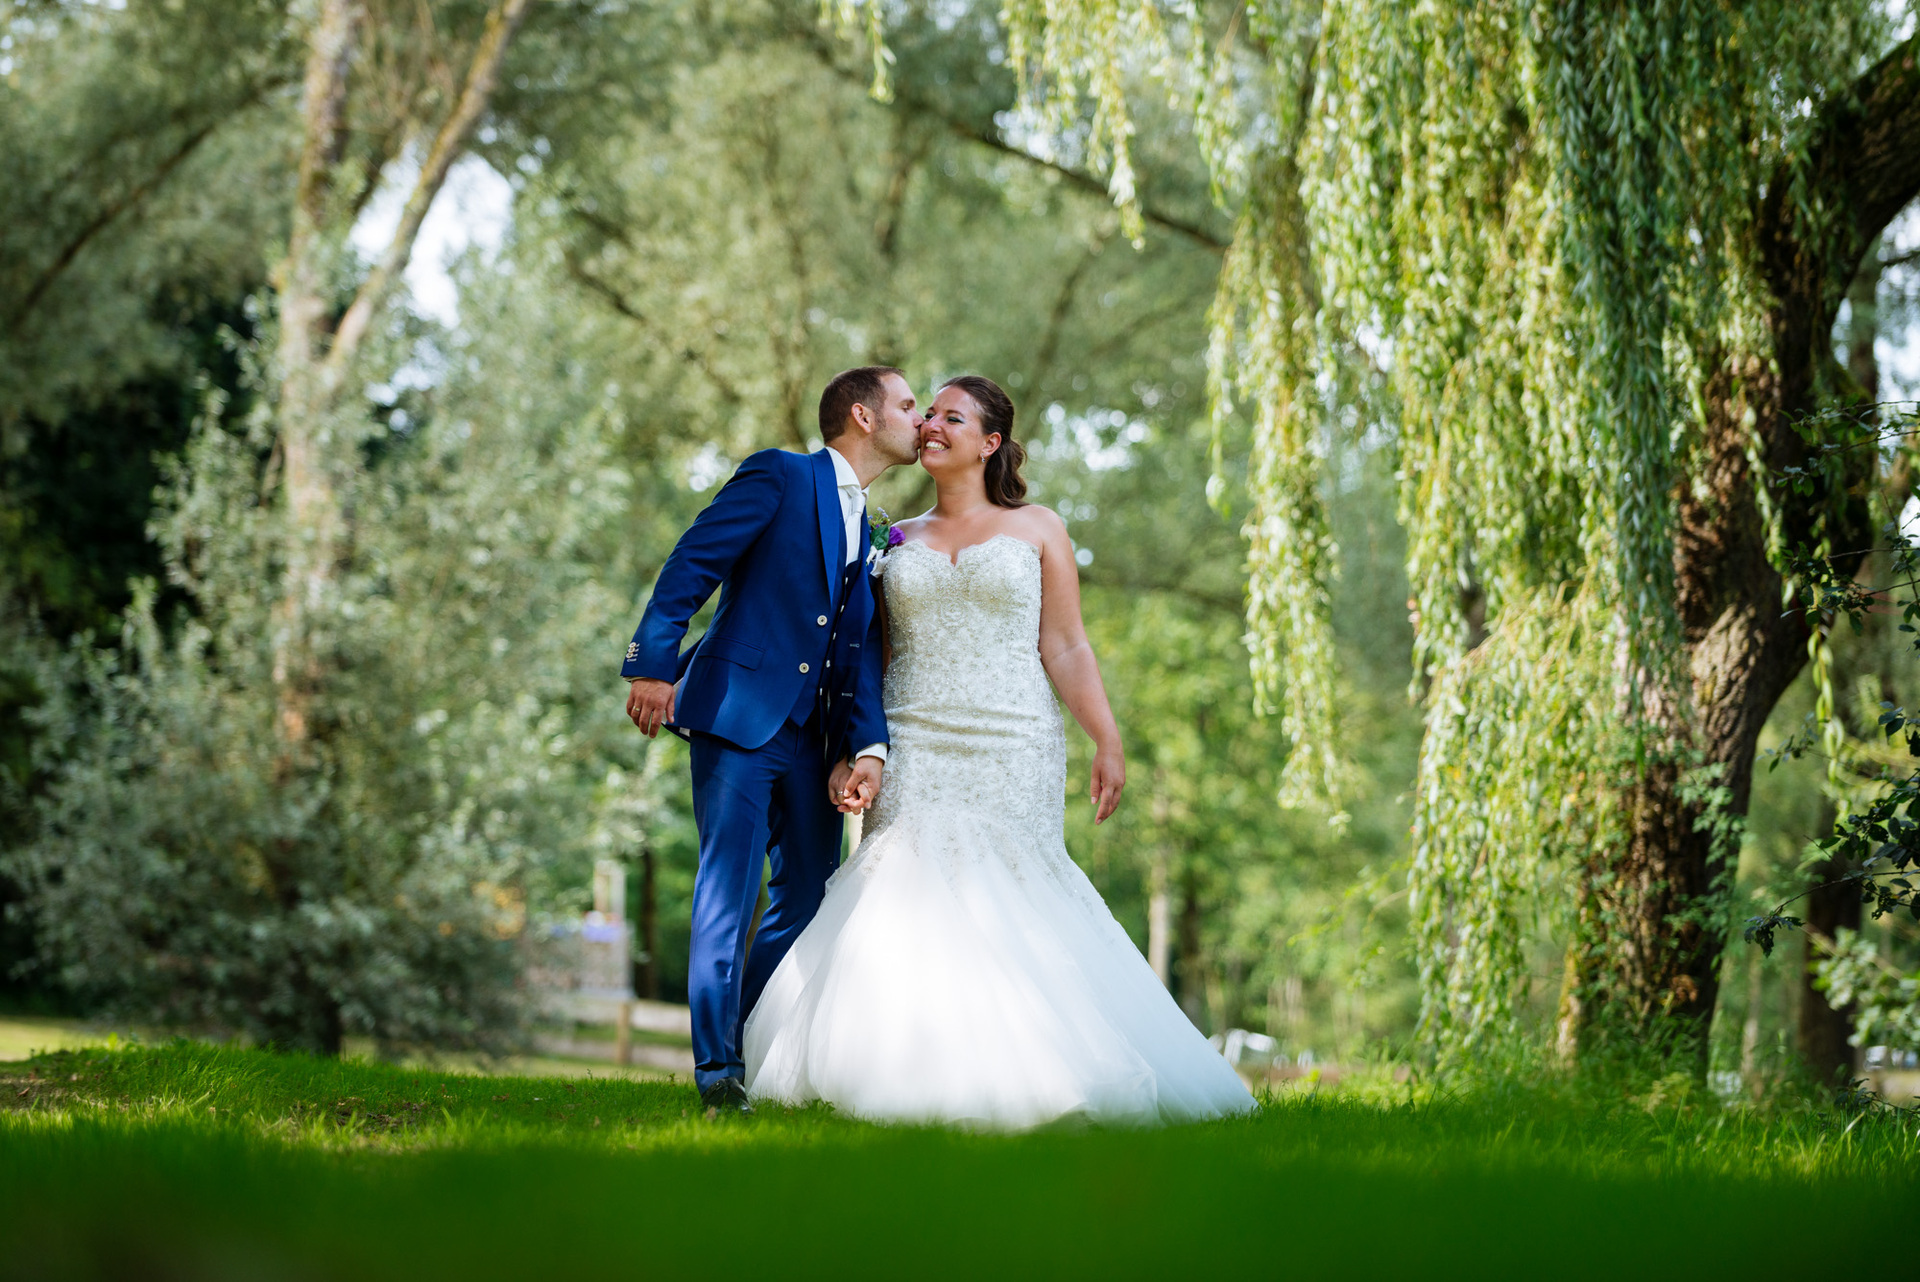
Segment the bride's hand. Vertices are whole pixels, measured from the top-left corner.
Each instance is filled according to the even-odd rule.
[[[882,763],[879,758],[868,756],[850,764],[843,761],[835,766],[830,775],[828,785],[829,801],[842,813],[850,814],[863,812],[870,807],[877,796],[882,772]]]
[[[1090,794],[1096,810],[1094,822],[1098,825],[1111,815],[1118,805],[1125,785],[1125,766],[1121,750],[1116,746],[1097,750],[1092,764]]]

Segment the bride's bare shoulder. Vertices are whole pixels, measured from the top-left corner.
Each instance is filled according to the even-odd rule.
[[[1021,507],[1009,510],[1003,528],[1004,532],[1023,538],[1043,549],[1049,544],[1066,538],[1067,531],[1064,520],[1050,508],[1037,504],[1026,504]]]

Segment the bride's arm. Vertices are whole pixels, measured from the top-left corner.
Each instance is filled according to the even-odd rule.
[[[1097,661],[1086,635],[1081,610],[1077,567],[1064,522],[1049,509],[1029,507],[1035,533],[1041,535],[1042,602],[1039,635],[1040,658],[1060,698],[1096,746],[1089,788],[1097,825],[1116,809],[1125,783],[1124,757],[1118,730],[1104,688]]]

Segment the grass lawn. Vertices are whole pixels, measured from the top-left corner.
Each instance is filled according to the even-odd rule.
[[[609,1060],[614,1030],[589,1026],[565,1030],[568,1040],[581,1044],[604,1043],[610,1052],[606,1059],[550,1054],[522,1054],[501,1059],[458,1053],[408,1061],[414,1066],[450,1073],[578,1078],[587,1077],[663,1080],[672,1077],[671,1072],[639,1064],[619,1066]],[[42,1052],[119,1046],[123,1041],[139,1042],[142,1031],[152,1038],[152,1030],[116,1029],[77,1020],[0,1014],[0,1072],[9,1068],[7,1061],[26,1060]],[[633,1034],[634,1044],[684,1049],[686,1040],[638,1031]],[[372,1042],[349,1038],[348,1055],[371,1055]]]
[[[1431,1101],[1290,1093],[1247,1121],[1142,1132],[1063,1129],[1013,1138],[862,1125],[818,1109],[707,1123],[685,1082],[476,1076],[177,1043],[150,1049],[61,1051],[0,1069],[0,1277],[216,1278],[919,1277],[1678,1278],[1830,1276],[1903,1267],[1874,1249],[1868,1227],[1902,1224],[1920,1187],[1920,1127],[1911,1113],[1847,1118],[1811,1110],[1731,1111],[1670,1085],[1663,1099],[1572,1095],[1560,1082],[1533,1082]]]
[[[0,1062],[25,1059],[42,1052],[85,1048],[106,1044],[110,1035],[107,1031],[90,1029],[74,1021],[26,1016],[0,1016]]]

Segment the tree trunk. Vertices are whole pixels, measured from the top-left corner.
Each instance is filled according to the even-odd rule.
[[[1806,963],[1800,974],[1801,989],[1797,1033],[1798,1051],[1808,1071],[1824,1085],[1843,1085],[1852,1078],[1856,1065],[1850,1007],[1835,1008],[1829,1003],[1826,993],[1813,985],[1813,966],[1828,950],[1823,941],[1831,941],[1837,928],[1858,930],[1862,919],[1862,903],[1857,889],[1827,886],[1815,890],[1805,902]],[[1816,865],[1808,874],[1818,884],[1828,882],[1846,870],[1829,859]]]
[[[273,676],[282,753],[278,772],[284,781],[293,771],[295,754],[308,737],[316,665],[309,644],[308,615],[325,596],[340,532],[340,518],[321,427],[319,374],[323,365],[328,313],[328,228],[335,173],[345,147],[348,80],[364,15],[355,0],[323,0],[310,42],[302,96],[303,137],[288,252],[278,271],[280,342],[279,439],[281,474],[288,524],[282,594],[273,614]]]
[[[1196,1028],[1206,1032],[1205,983],[1200,939],[1202,912],[1196,876],[1190,868],[1183,878],[1181,910],[1178,921],[1178,958],[1175,972],[1178,982],[1174,993],[1182,1009]]]
[[[1735,848],[1728,825],[1747,814],[1757,739],[1770,711],[1805,662],[1807,626],[1800,612],[1783,609],[1781,579],[1769,560],[1767,535],[1747,454],[1749,410],[1762,419],[1780,418],[1780,382],[1756,358],[1714,377],[1707,392],[1708,421],[1692,484],[1679,494],[1675,566],[1687,690],[1642,689],[1649,720],[1662,740],[1624,799],[1628,836],[1623,850],[1595,856],[1584,880],[1578,941],[1571,950],[1560,1032],[1562,1050],[1576,1053],[1596,1025],[1638,1040],[1661,1028],[1689,1045],[1704,1072],[1706,1036],[1717,1000],[1724,927],[1716,886]]]
[[[289,777],[312,730],[312,704],[322,682],[324,662],[316,649],[312,620],[330,596],[348,534],[338,490],[339,473],[351,469],[353,442],[341,440],[332,419],[349,369],[371,325],[408,263],[427,212],[490,101],[506,51],[532,0],[500,0],[489,10],[458,99],[435,134],[391,241],[333,328],[332,269],[345,237],[336,175],[348,141],[347,108],[350,77],[366,15],[358,0],[323,0],[310,41],[302,95],[302,143],[288,252],[277,273],[280,322],[279,443],[287,519],[285,567],[281,598],[275,609],[273,677],[282,750],[279,774]],[[378,185],[380,173],[366,175],[367,186]]]
[[[1148,933],[1147,956],[1151,969],[1164,985],[1171,987],[1170,950],[1171,907],[1170,902],[1168,855],[1164,845],[1157,845],[1151,855],[1148,912]]]
[[[1764,1001],[1764,971],[1765,955],[1757,949],[1750,951],[1747,961],[1746,1010],[1740,1045],[1739,1072],[1742,1086],[1757,1099],[1760,1095],[1759,1062],[1759,1047]]]
[[[320,1025],[318,1035],[319,1051],[323,1056],[338,1057],[343,1050],[344,1038],[344,1027],[342,1013],[339,1003],[328,994],[323,1003],[320,1013]]]
[[[1725,936],[1722,890],[1736,825],[1748,812],[1757,739],[1774,706],[1807,661],[1808,622],[1786,597],[1771,558],[1758,487],[1816,459],[1799,427],[1845,383],[1830,342],[1840,297],[1887,224],[1920,190],[1920,42],[1909,40],[1884,58],[1824,111],[1805,170],[1806,187],[1846,214],[1825,230],[1809,230],[1796,212],[1792,175],[1775,175],[1757,209],[1754,237],[1759,267],[1771,293],[1769,353],[1730,356],[1707,382],[1702,440],[1676,496],[1675,601],[1684,636],[1684,690],[1642,689],[1650,720],[1668,742],[1625,797],[1629,828],[1625,849],[1587,869],[1580,946],[1569,955],[1569,984],[1560,1031],[1562,1047],[1576,1051],[1596,1024],[1641,1036],[1660,1028],[1687,1044],[1703,1070]],[[1783,544],[1851,552],[1872,542],[1871,519],[1857,474],[1807,496],[1773,486]],[[1858,472],[1873,451],[1855,451],[1848,461]],[[1755,477],[1749,458],[1757,451],[1768,475]]]
[[[1825,992],[1815,985],[1814,967],[1839,929],[1859,929],[1863,906],[1857,890],[1832,884],[1850,870],[1843,859],[1829,856],[1807,871],[1811,889],[1804,904],[1807,961],[1799,970],[1800,998],[1796,1031],[1798,1051],[1805,1066],[1817,1080],[1832,1085],[1850,1080],[1855,1067],[1850,1010],[1832,1007]],[[1881,270],[1877,243],[1848,293],[1847,369],[1866,404],[1878,402],[1879,379],[1875,349],[1878,328],[1877,295]],[[1882,655],[1884,621],[1880,615],[1868,618],[1864,632],[1837,655],[1832,678],[1836,701],[1835,711],[1853,738],[1865,738],[1866,727],[1857,724],[1852,698],[1859,664],[1846,662],[1849,656],[1864,654],[1881,677],[1881,698],[1895,697]],[[1822,806],[1819,834],[1831,833],[1839,817],[1838,808],[1830,799]]]
[[[641,963],[638,988],[641,996],[649,1000],[659,1000],[660,993],[657,886],[657,859],[651,842],[643,842],[641,854],[641,877],[639,915],[640,938],[645,960]]]

